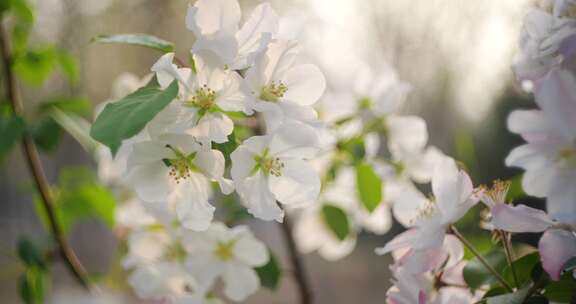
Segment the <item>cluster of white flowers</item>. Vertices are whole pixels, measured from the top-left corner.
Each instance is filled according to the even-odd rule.
[[[464,245],[469,246],[453,225],[481,200],[491,210],[488,228],[502,233],[544,232],[539,247],[543,267],[553,280],[558,280],[566,262],[576,255],[576,69],[576,20],[573,0],[549,1],[547,9],[534,9],[528,15],[514,69],[519,80],[534,93],[539,110],[514,110],[507,123],[512,132],[520,134],[527,143],[513,150],[506,160],[507,165],[525,169],[522,185],[527,194],[547,199],[547,213],[524,205],[505,204],[509,183],[496,181],[493,189],[475,188],[468,174],[458,167],[456,161],[429,144],[426,122],[420,117],[400,114],[411,88],[386,67],[359,69],[351,86],[331,88],[322,103],[318,103],[328,85],[318,66],[297,63],[299,51],[297,42],[280,38],[278,17],[268,3],[259,4],[240,27],[241,11],[237,0],[198,0],[187,9],[186,25],[196,38],[190,54],[191,68],[181,66],[174,53],[166,53],[151,67],[152,75],[141,80],[131,76],[123,76],[112,97],[118,99],[155,79],[162,90],[178,84],[178,95],[135,136],[123,141],[114,158],[104,147],[98,151],[100,179],[121,186],[126,203],[118,210],[117,221],[130,231],[127,239],[128,251],[122,265],[131,271],[129,282],[139,297],[177,303],[221,303],[213,291],[220,279],[223,293],[230,301],[243,301],[261,286],[255,269],[270,261],[269,251],[244,225],[231,228],[214,219],[213,197],[235,193],[248,213],[263,220],[282,222],[286,212],[297,217],[293,233],[299,249],[305,253],[316,251],[327,260],[338,260],[352,251],[362,230],[383,236],[392,227],[392,217],[407,229],[375,252],[381,254],[393,253],[393,285],[387,292],[387,302],[396,304],[431,303],[471,303],[481,298],[482,292],[473,293],[464,279]],[[237,136],[240,127],[249,129],[248,136]],[[427,197],[420,189],[431,188],[433,196]],[[232,144],[233,151],[222,151],[225,144]]]
[[[513,111],[508,118],[508,127],[511,132],[519,134],[527,143],[514,149],[506,159],[506,165],[514,167],[519,167],[525,170],[522,180],[523,189],[529,195],[545,198],[547,213],[523,205],[511,206],[503,204],[490,204],[493,218],[493,224],[496,228],[511,232],[545,232],[540,240],[539,248],[544,268],[553,279],[558,279],[563,266],[568,260],[576,255],[576,168],[576,69],[574,65],[576,61],[576,27],[575,2],[568,0],[556,0],[541,9],[534,9],[526,16],[525,27],[521,42],[521,49],[514,66],[518,80],[528,82],[534,94],[535,100],[540,109],[522,110]]]
[[[395,258],[395,263],[391,268],[395,278],[394,285],[388,292],[388,297],[391,303],[464,303],[473,302],[474,297],[466,287],[462,272],[465,264],[463,260],[462,245],[459,240],[447,232],[451,226],[462,218],[468,210],[478,202],[479,198],[478,191],[474,190],[470,177],[463,171],[458,169],[454,160],[444,155],[438,162],[433,172],[431,181],[434,197],[424,200],[415,209],[417,213],[411,222],[411,228],[397,236],[383,247],[376,250],[377,254],[384,254],[392,252]],[[413,285],[409,282],[419,282]]]
[[[162,90],[174,83],[178,83],[178,96],[153,118],[139,134],[123,141],[114,158],[106,148],[98,150],[99,174],[102,179],[123,189],[121,196],[130,198],[117,211],[118,224],[129,229],[127,255],[122,264],[131,271],[129,282],[139,297],[178,303],[220,303],[212,290],[220,278],[223,283],[223,294],[230,300],[243,301],[260,287],[260,280],[254,269],[265,265],[270,259],[267,247],[255,238],[246,226],[229,227],[213,219],[216,208],[210,203],[215,195],[212,183],[216,183],[223,196],[236,192],[249,213],[260,219],[283,222],[284,208],[303,207],[315,202],[320,194],[320,177],[309,162],[322,147],[321,136],[325,129],[313,107],[325,90],[325,77],[315,65],[298,63],[298,44],[294,41],[283,40],[278,37],[278,17],[268,3],[259,4],[240,27],[241,10],[237,0],[198,0],[187,9],[186,25],[196,39],[191,51],[192,68],[177,66],[174,52],[165,54],[151,67],[152,75],[140,80],[131,76],[122,76],[112,96],[118,99],[146,84],[154,77]],[[243,139],[234,136],[235,122],[255,125],[253,136]],[[225,144],[242,140],[230,155],[231,166],[227,167],[224,153],[214,148],[216,144]]]
[[[399,113],[411,88],[410,84],[400,81],[390,68],[383,67],[377,71],[373,68],[364,67],[358,70],[356,80],[350,88],[339,88],[331,91],[326,99],[329,103],[320,108],[320,112],[324,119],[331,123],[330,134],[325,152],[316,164],[320,171],[325,175],[322,193],[318,204],[306,209],[299,218],[295,231],[299,246],[303,252],[318,251],[320,255],[329,260],[337,260],[349,254],[355,247],[357,234],[363,230],[380,235],[387,233],[392,224],[391,208],[396,219],[407,227],[415,214],[416,207],[426,200],[425,196],[414,184],[429,182],[434,166],[444,156],[436,147],[427,147],[428,135],[426,124],[422,117],[401,115]],[[357,174],[353,167],[358,160],[351,159],[346,146],[358,139],[359,149],[364,150],[360,160],[372,167],[381,180],[382,199],[374,210],[369,210],[362,205],[357,185]],[[336,206],[348,215],[351,231],[345,239],[339,239],[332,231],[322,215],[324,206]],[[382,133],[386,142],[380,142]],[[388,155],[382,156],[382,151],[388,151]],[[310,231],[317,231],[313,235]]]

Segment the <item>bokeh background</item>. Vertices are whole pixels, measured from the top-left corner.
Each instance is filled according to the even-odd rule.
[[[531,98],[514,83],[510,66],[515,52],[523,18],[533,1],[525,0],[486,0],[480,1],[436,0],[270,0],[282,19],[281,30],[283,37],[299,39],[303,47],[303,61],[319,64],[329,79],[329,90],[337,91],[350,86],[359,67],[365,65],[383,69],[395,69],[401,79],[412,84],[414,89],[403,112],[422,116],[428,123],[431,144],[459,160],[467,167],[476,184],[486,183],[496,178],[514,178],[519,172],[504,167],[503,161],[508,152],[522,141],[506,131],[506,116],[513,108],[529,108],[534,106]],[[183,26],[188,0],[35,0],[37,19],[32,38],[34,44],[54,44],[71,52],[80,62],[80,80],[72,86],[61,76],[52,77],[39,88],[21,82],[21,90],[28,108],[54,95],[76,94],[87,97],[94,106],[111,96],[114,80],[125,71],[144,77],[159,54],[147,49],[129,46],[91,44],[91,38],[101,34],[130,33],[148,33],[176,43],[178,53],[185,55],[193,42],[193,35]],[[388,267],[390,257],[378,257],[373,254],[373,248],[383,244],[401,229],[397,225],[384,237],[362,235],[354,252],[337,263],[324,261],[315,254],[305,255],[305,261],[318,303],[383,303],[390,279]],[[40,240],[47,236],[41,222],[35,214],[32,183],[18,147],[0,166],[0,303],[18,303],[17,279],[22,269],[14,253],[14,244],[22,235]],[[74,226],[70,239],[80,258],[92,273],[105,273],[117,270],[117,242],[112,231],[97,222],[85,221]],[[65,135],[58,149],[42,156],[49,180],[55,182],[62,168],[82,166],[96,167],[93,160],[71,137]],[[296,303],[295,286],[288,275],[276,294],[264,290],[249,299],[248,303]],[[262,239],[286,262],[278,225],[255,220],[250,223]],[[61,265],[54,269],[51,293],[55,295],[68,292],[75,285]],[[259,1],[240,0],[245,16]],[[486,238],[490,236],[471,225],[468,229]],[[121,293],[123,285],[110,287],[113,293]],[[140,303],[127,295],[124,303]],[[323,105],[330,106],[331,95],[327,94]]]

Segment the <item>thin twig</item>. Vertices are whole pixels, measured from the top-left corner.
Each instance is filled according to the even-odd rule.
[[[471,244],[456,228],[455,226],[451,225],[450,230],[453,234],[455,236],[471,251],[484,266],[487,270],[491,272],[506,289],[511,292],[513,291],[512,287],[508,284],[500,274],[493,268]]]
[[[313,297],[309,282],[307,276],[304,263],[301,258],[296,246],[292,232],[292,226],[289,218],[286,212],[281,226],[289,256],[292,266],[293,273],[299,290],[300,296],[300,304],[311,304],[313,301]]]
[[[49,185],[45,176],[38,152],[30,135],[25,133],[22,138],[22,144],[28,167],[42,200],[42,204],[46,212],[52,234],[58,245],[60,254],[69,270],[80,284],[84,287],[90,290],[91,285],[86,272],[73,250],[68,243],[62,230],[57,221],[54,208],[55,208],[51,195]],[[15,114],[22,116],[24,112],[23,104],[20,99],[17,87],[16,80],[12,67],[12,57],[9,45],[9,39],[2,19],[0,21],[0,55],[3,62],[5,86],[7,97],[11,104]]]
[[[519,282],[514,264],[514,258],[511,246],[509,239],[504,231],[500,230],[498,230],[503,247],[504,247],[506,258],[513,276],[514,281],[516,288],[520,288]]]

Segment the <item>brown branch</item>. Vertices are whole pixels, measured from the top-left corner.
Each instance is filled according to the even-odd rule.
[[[301,304],[309,304],[313,303],[313,296],[307,276],[304,263],[297,249],[293,235],[292,230],[292,226],[289,218],[287,213],[285,213],[283,221],[281,224],[281,226],[292,267],[293,274],[299,290]]]
[[[59,253],[69,270],[83,287],[90,289],[91,285],[86,272],[73,250],[68,243],[62,230],[57,221],[54,202],[51,197],[50,188],[44,173],[37,149],[30,135],[25,133],[22,138],[22,145],[29,170],[34,180],[37,189],[41,197],[43,206],[46,212],[52,234],[58,245]],[[3,20],[0,20],[0,56],[3,62],[5,87],[7,93],[7,97],[12,106],[14,113],[23,117],[24,111],[23,104],[20,99],[15,76],[12,67],[12,59],[7,32],[4,26]]]

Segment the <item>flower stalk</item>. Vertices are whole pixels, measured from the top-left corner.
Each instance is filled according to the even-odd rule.
[[[514,290],[512,288],[496,270],[488,263],[476,249],[457,229],[454,225],[451,225],[449,229],[451,233],[459,239],[477,258],[484,266],[487,270],[493,274],[501,284],[504,287],[511,292]]]
[[[65,235],[57,221],[54,202],[50,192],[50,188],[43,169],[38,152],[32,138],[29,134],[24,133],[22,137],[22,145],[28,167],[41,198],[42,205],[47,215],[51,233],[57,243],[58,251],[66,266],[78,283],[88,290],[91,290],[91,285],[87,273],[71,247],[67,241]],[[4,24],[4,20],[0,19],[0,56],[2,60],[6,94],[15,114],[19,115],[23,115],[24,109],[17,87],[16,78],[12,66],[12,56],[9,44],[9,39]]]

